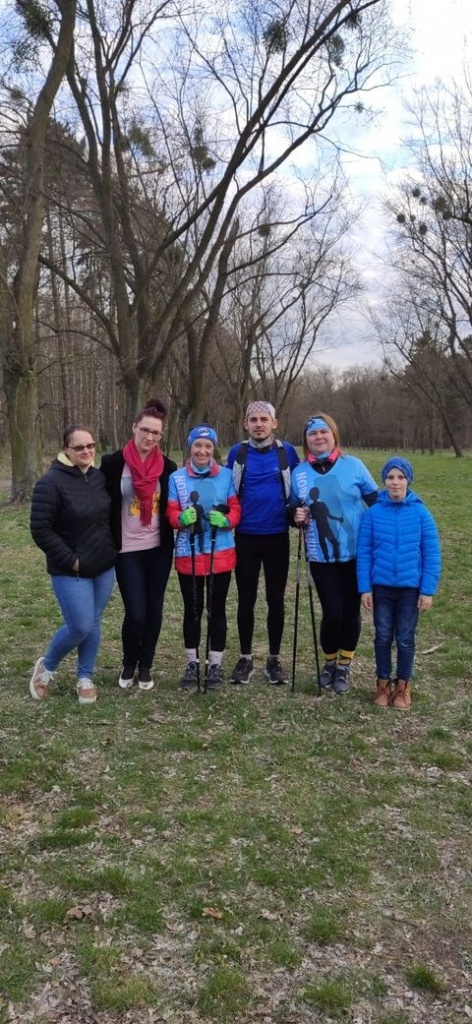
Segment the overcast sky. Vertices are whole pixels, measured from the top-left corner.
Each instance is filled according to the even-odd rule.
[[[402,73],[400,84],[376,96],[376,101],[383,111],[372,125],[359,132],[355,139],[356,154],[343,156],[343,164],[351,184],[351,190],[366,202],[366,209],[358,235],[359,259],[367,295],[374,299],[379,281],[384,273],[381,261],[385,223],[382,218],[381,202],[389,184],[399,178],[408,162],[408,151],[402,144],[412,130],[408,127],[404,101],[410,99],[415,88],[434,83],[439,78],[445,81],[458,80],[472,50],[472,0],[449,0],[441,5],[433,0],[391,0],[392,17],[397,26],[405,26],[405,36],[412,50],[412,60]],[[342,368],[358,363],[373,363],[381,360],[381,354],[369,334],[370,328],[360,314],[344,316],[339,328],[340,344],[335,353],[329,352],[320,357],[324,363]]]
[[[389,185],[401,176],[408,163],[409,151],[403,144],[410,132],[403,100],[411,99],[414,89],[441,80],[460,79],[468,54],[472,54],[472,0],[446,0],[441,4],[436,0],[390,0],[392,19],[398,28],[404,28],[405,39],[413,53],[408,66],[403,68],[398,84],[371,97],[380,112],[373,123],[363,129],[351,119],[339,127],[338,136],[353,152],[344,152],[343,163],[354,197],[359,197],[365,206],[365,211],[356,236],[358,266],[366,289],[366,298],[374,300],[379,293],[378,285],[385,273],[382,263],[383,243],[386,223],[383,219],[382,202]],[[372,331],[360,308],[355,312],[343,313],[341,320],[331,325],[330,334],[337,347],[314,357],[331,366],[341,368],[360,363],[374,363],[380,361],[381,355],[372,336]],[[0,13],[12,5],[12,0],[0,0]]]

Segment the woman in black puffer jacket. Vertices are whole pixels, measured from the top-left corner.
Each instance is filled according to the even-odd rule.
[[[110,523],[111,504],[103,476],[93,465],[95,443],[89,429],[73,423],[64,433],[64,448],[49,470],[37,483],[33,491],[30,526],[34,541],[44,551],[53,589],[65,622],[53,636],[44,655],[36,661],[29,687],[32,698],[40,701],[47,695],[51,679],[61,660],[77,647],[77,690],[79,702],[83,704],[94,703],[98,697],[92,679],[101,636],[101,619],[113,588],[116,551]]]

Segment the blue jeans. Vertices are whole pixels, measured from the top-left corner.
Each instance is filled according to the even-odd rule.
[[[64,657],[76,648],[78,653],[77,670],[77,678],[92,678],[101,637],[101,619],[112,592],[114,581],[114,570],[110,568],[93,579],[57,575],[51,576],[51,584],[65,621],[53,637],[44,656],[44,667],[50,672],[55,671]]]
[[[375,651],[377,675],[379,679],[390,679],[392,667],[391,647],[395,639],[397,651],[397,666],[396,677],[407,682],[411,679],[415,649],[415,635],[419,612],[418,607],[419,590],[415,588],[400,588],[375,585],[373,589],[373,600],[375,635]]]
[[[118,554],[115,568],[116,576],[125,609],[125,614],[122,626],[123,665],[150,669],[152,664],[162,624],[164,596],[172,564],[173,553],[171,548],[158,546],[154,548]]]

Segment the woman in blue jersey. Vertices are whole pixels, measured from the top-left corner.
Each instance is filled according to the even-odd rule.
[[[356,572],[356,558],[357,538],[365,507],[373,504],[377,498],[377,489],[374,479],[360,459],[341,453],[338,426],[330,416],[320,412],[309,419],[304,429],[303,443],[305,459],[292,473],[291,503],[294,507],[293,522],[305,531],[305,542],[311,570],[322,609],[320,641],[325,661],[321,674],[321,686],[340,694],[349,690],[351,664],[360,634],[360,595],[358,591]]]
[[[217,433],[207,424],[200,424],[192,429],[188,437],[189,457],[183,467],[172,474],[169,481],[169,498],[166,515],[170,524],[177,532],[175,550],[175,563],[184,605],[183,633],[188,664],[179,684],[188,691],[197,688],[199,679],[198,650],[200,644],[201,620],[204,604],[204,589],[206,580],[207,609],[211,605],[209,627],[209,663],[206,681],[208,689],[215,689],[223,680],[221,664],[226,640],[226,601],[232,570],[235,565],[235,544],[232,530],[240,521],[240,504],[235,489],[231,471],[218,465],[214,457],[214,449],[217,444]]]

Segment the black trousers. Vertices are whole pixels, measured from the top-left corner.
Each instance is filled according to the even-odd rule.
[[[268,606],[267,623],[270,654],[279,655],[283,632],[285,608],[284,601],[289,568],[290,548],[288,532],[281,534],[243,534],[236,532],[235,537],[237,562],[235,573],[238,592],[238,607],[237,620],[241,652],[247,654],[251,653],[254,628],[254,609],[256,603],[261,566],[264,572],[266,601]]]
[[[118,554],[115,567],[115,573],[125,609],[125,614],[122,626],[123,664],[132,667],[138,665],[142,668],[151,668],[162,623],[164,596],[172,564],[172,548],[159,547]]]
[[[209,596],[210,576],[196,576],[194,589],[194,578],[190,575],[178,573],[179,582],[184,604],[183,632],[185,649],[199,648],[201,637],[201,620],[204,606],[205,586],[206,581],[206,595],[207,609],[209,605]],[[212,579],[210,630],[210,650],[221,653],[225,648],[227,630],[226,607],[226,600],[231,578],[230,572],[214,573]]]
[[[324,654],[335,654],[339,649],[354,651],[358,642],[361,628],[360,605],[360,595],[358,591],[355,559],[346,562],[328,563],[310,562],[310,568],[322,609],[322,618],[320,632],[320,642]]]

